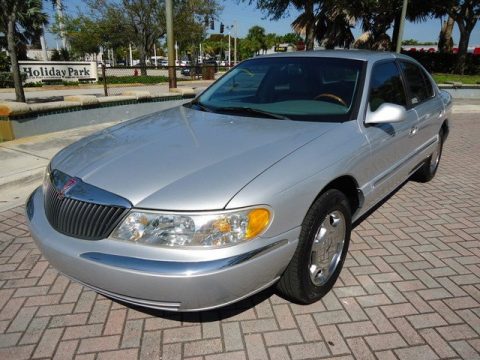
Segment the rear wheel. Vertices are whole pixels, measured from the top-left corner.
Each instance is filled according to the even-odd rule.
[[[351,215],[349,203],[345,195],[336,189],[330,189],[321,195],[310,208],[303,222],[298,245],[295,253],[290,263],[281,278],[277,286],[281,293],[289,299],[299,303],[307,304],[317,301],[331,289],[336,281],[342,268],[348,249],[351,231]]]
[[[421,167],[413,174],[412,179],[416,181],[424,183],[432,180],[436,173],[438,168],[442,153],[444,136],[443,129],[439,133],[439,139],[431,155]]]

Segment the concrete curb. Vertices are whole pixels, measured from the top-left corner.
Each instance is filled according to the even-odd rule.
[[[67,102],[74,102],[79,103],[83,106],[87,105],[91,105],[98,104],[98,99],[96,96],[92,95],[70,95],[68,96],[64,96],[64,101]]]
[[[149,91],[137,90],[128,90],[119,95],[104,97],[98,97],[94,95],[74,95],[64,96],[64,101],[59,101],[29,104],[6,101],[0,101],[0,141],[9,141],[24,136],[29,136],[34,134],[33,130],[26,135],[21,131],[25,129],[26,122],[42,116],[42,122],[48,117],[66,112],[84,110],[90,111],[94,109],[122,105],[132,105],[147,102],[152,102],[176,101],[190,98],[195,96],[195,92],[193,88],[180,88],[173,92],[152,96]],[[54,131],[63,130],[59,121]],[[70,125],[63,128],[64,129],[75,127]],[[20,126],[19,122],[24,123]]]

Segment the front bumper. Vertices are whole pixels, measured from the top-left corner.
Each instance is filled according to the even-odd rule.
[[[45,215],[42,190],[38,188],[29,198],[26,211],[29,225],[33,238],[43,254],[55,268],[67,276],[74,279],[104,295],[132,304],[158,309],[178,311],[194,311],[211,309],[232,303],[255,293],[273,284],[279,277],[288,264],[296,248],[300,228],[296,228],[276,237],[266,239],[258,238],[247,243],[226,248],[210,250],[203,249],[197,250],[158,248],[107,239],[94,241],[72,238],[55,231],[48,222]]]

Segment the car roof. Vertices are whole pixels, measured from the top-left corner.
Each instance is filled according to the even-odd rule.
[[[300,51],[284,53],[280,53],[265,55],[256,56],[255,58],[284,57],[317,57],[334,58],[351,59],[364,61],[368,61],[372,62],[384,59],[392,59],[396,58],[411,59],[410,57],[404,55],[391,52],[376,51],[362,50],[353,49],[351,50],[327,50],[305,51]]]

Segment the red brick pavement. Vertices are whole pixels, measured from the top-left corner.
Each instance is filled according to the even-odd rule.
[[[29,235],[21,207],[0,214],[0,359],[52,358],[57,359],[218,359],[293,359],[320,358],[395,359],[480,358],[480,122],[475,114],[455,116],[438,175],[430,184],[408,183],[354,230],[349,256],[342,274],[333,291],[318,303],[308,306],[291,304],[269,291],[225,309],[205,313],[173,314],[137,310],[111,301],[58,274],[40,254]]]

